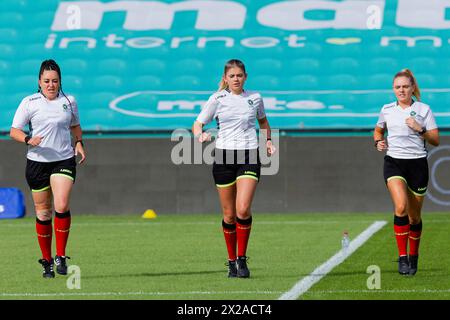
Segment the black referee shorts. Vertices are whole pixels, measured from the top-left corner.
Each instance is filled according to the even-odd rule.
[[[76,174],[76,161],[74,157],[68,159],[54,162],[39,162],[27,159],[26,170],[26,179],[29,186],[32,192],[37,192],[44,191],[50,189],[50,176],[54,175],[58,175],[63,176],[75,182]]]
[[[215,160],[213,164],[213,175],[215,183],[217,187],[227,187],[235,184],[238,179],[245,178],[249,178],[258,181],[260,180],[261,164],[258,149],[244,150],[231,150],[215,149]]]
[[[405,181],[409,190],[414,194],[419,196],[423,196],[426,194],[429,177],[428,163],[426,157],[415,159],[397,159],[386,155],[384,158],[384,177],[386,185],[389,180],[397,178]]]

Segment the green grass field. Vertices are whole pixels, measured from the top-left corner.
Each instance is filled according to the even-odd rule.
[[[73,216],[67,255],[72,256],[68,264],[79,266],[81,273],[81,289],[69,289],[66,284],[68,277],[56,275],[56,279],[42,279],[41,266],[36,262],[40,257],[36,236],[33,216],[17,220],[0,220],[0,249],[3,263],[0,278],[0,299],[94,299],[233,300],[273,300],[278,298],[300,280],[326,261],[338,251],[343,230],[349,230],[352,240],[375,221],[384,220],[388,223],[359,248],[356,252],[326,275],[298,299],[450,299],[450,245],[449,241],[450,213],[432,214],[426,213],[423,218],[424,229],[420,251],[419,270],[415,277],[400,276],[397,271],[395,239],[393,235],[391,213],[381,214],[255,214],[248,252],[251,279],[227,279],[226,250],[221,229],[221,215],[161,215],[152,220],[129,216]],[[369,275],[366,270],[369,265],[378,265],[381,271],[381,289],[368,289],[366,283]]]

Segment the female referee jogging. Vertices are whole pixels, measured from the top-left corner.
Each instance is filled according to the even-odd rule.
[[[401,275],[415,275],[417,271],[419,246],[422,229],[421,211],[424,198],[426,193],[429,175],[428,170],[426,142],[435,146],[439,145],[439,132],[432,112],[429,106],[420,101],[420,90],[413,73],[408,69],[403,69],[394,76],[393,89],[398,101],[387,104],[382,107],[373,137],[378,151],[388,150],[384,160],[384,177],[394,205],[394,231],[399,253],[398,270]],[[386,128],[388,132],[387,141],[383,138]],[[408,238],[409,240],[409,257],[407,256]],[[418,100],[413,101],[412,95]]]
[[[15,114],[10,132],[10,136],[15,140],[28,145],[26,172],[26,179],[31,190],[36,214],[36,229],[38,241],[43,257],[39,261],[43,267],[43,278],[53,278],[55,275],[53,267],[55,261],[57,267],[56,271],[60,274],[67,275],[67,268],[65,252],[71,221],[71,215],[69,207],[69,201],[70,195],[76,175],[76,163],[75,158],[79,153],[81,157],[79,164],[83,163],[86,156],[83,145],[77,105],[74,97],[64,95],[61,84],[61,72],[57,63],[53,60],[44,60],[40,66],[38,85],[38,93],[25,97],[20,104]],[[56,255],[54,261],[51,255],[52,240],[52,197],[54,204],[55,216],[54,227],[56,242]],[[25,125],[29,125],[29,136],[23,131]],[[71,143],[71,133],[75,140],[75,147]]]
[[[212,94],[194,123],[192,129],[194,135],[201,143],[210,139],[209,133],[203,132],[203,126],[215,119],[219,129],[216,143],[215,156],[213,167],[213,175],[218,192],[223,214],[222,226],[228,253],[228,264],[229,270],[228,277],[248,278],[250,274],[247,265],[246,252],[252,223],[251,204],[260,176],[261,165],[258,152],[258,139],[255,127],[256,118],[261,129],[266,132],[266,148],[269,155],[273,154],[276,150],[271,141],[271,130],[265,114],[263,101],[261,95],[257,92],[244,90],[244,86],[247,76],[244,64],[240,60],[232,59],[226,63],[218,92]]]

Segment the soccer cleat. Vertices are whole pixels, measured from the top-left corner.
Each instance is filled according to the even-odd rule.
[[[52,258],[50,262],[49,261],[45,259],[41,259],[37,261],[42,265],[43,269],[43,277],[46,278],[54,278],[55,276],[55,274],[53,268],[54,262]]]
[[[238,257],[236,261],[237,269],[237,277],[240,278],[247,278],[250,276],[250,272],[247,266],[247,262],[248,258],[245,256],[240,256],[242,257]]]
[[[417,271],[418,265],[418,255],[410,255],[409,258],[409,275],[415,275]]]
[[[228,278],[233,278],[237,277],[237,273],[236,260],[229,260],[226,264],[228,267]]]
[[[67,275],[67,268],[66,259],[70,259],[70,257],[66,256],[60,256],[56,255],[55,258],[56,270],[58,274],[63,275]]]
[[[398,260],[398,269],[399,273],[403,275],[407,275],[410,273],[410,269],[409,265],[408,258],[407,256],[400,256]]]

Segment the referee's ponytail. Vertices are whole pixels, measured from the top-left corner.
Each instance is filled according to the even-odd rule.
[[[244,73],[245,75],[246,73],[246,71],[244,63],[240,60],[236,59],[231,59],[225,64],[224,71],[223,75],[219,84],[219,88],[218,91],[228,88],[228,86],[224,79],[228,70],[231,68],[236,67],[240,68]]]
[[[412,86],[413,85],[414,87],[413,96],[416,97],[417,100],[420,101],[421,95],[419,86],[415,77],[411,70],[407,68],[400,70],[394,77],[394,80],[399,77],[407,77],[410,81]]]

